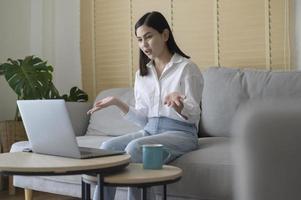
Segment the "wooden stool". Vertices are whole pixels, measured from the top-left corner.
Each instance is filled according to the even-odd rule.
[[[147,196],[147,188],[158,185],[163,185],[163,194],[164,200],[166,200],[166,185],[177,181],[181,179],[182,174],[182,170],[178,167],[167,165],[163,165],[163,169],[155,170],[143,169],[143,165],[139,163],[130,163],[128,167],[121,171],[115,174],[104,177],[102,186],[127,187],[137,187],[142,189],[143,200],[146,200]],[[88,175],[82,175],[82,188],[83,196],[85,200],[90,200],[90,184],[94,184],[94,185],[98,182],[97,177]]]

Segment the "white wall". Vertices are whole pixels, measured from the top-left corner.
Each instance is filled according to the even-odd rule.
[[[29,39],[30,31],[30,4],[28,4],[28,1],[8,0],[1,0],[0,3],[0,63],[3,63],[8,58],[21,58],[30,53],[30,43]],[[9,87],[6,81],[3,76],[0,76],[0,120],[7,119],[13,119],[16,107],[14,101],[16,97],[13,91]]]
[[[0,0],[0,63],[5,62],[7,58],[23,58],[28,55],[36,55],[45,60],[54,67],[54,82],[61,94],[67,93],[72,86],[77,86],[81,88],[81,78],[80,55],[80,0],[29,0],[25,1],[15,0]],[[3,76],[0,76],[0,120],[13,119],[16,107],[15,102],[16,97],[14,93],[7,83]]]
[[[53,65],[54,69],[54,83],[61,94],[69,92],[70,88],[74,86],[81,87],[81,77],[80,54],[80,0],[31,0],[31,6],[32,10],[31,15],[31,50],[34,55],[39,55],[49,61],[49,64]]]
[[[54,54],[55,64],[59,69],[55,70],[55,83],[59,91],[66,93],[74,86],[82,87],[81,82],[81,75],[80,52],[80,0],[55,0],[55,5],[54,10],[55,16],[54,21],[55,27]]]

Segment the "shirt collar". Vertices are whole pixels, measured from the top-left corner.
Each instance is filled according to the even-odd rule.
[[[176,53],[174,53],[170,61],[166,66],[167,67],[169,67],[176,63],[180,63],[181,62],[183,57]],[[147,67],[151,67],[155,66],[153,64],[153,60],[149,61],[146,65]]]

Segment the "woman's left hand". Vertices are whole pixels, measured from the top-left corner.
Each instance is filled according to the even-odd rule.
[[[180,93],[178,92],[173,92],[169,94],[165,97],[164,101],[164,105],[166,105],[173,108],[174,108],[180,115],[183,108],[184,107],[183,102],[186,97]]]

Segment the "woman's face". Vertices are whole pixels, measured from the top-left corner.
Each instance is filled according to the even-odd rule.
[[[165,49],[166,48],[167,50],[166,42],[168,39],[168,32],[167,30],[162,33],[163,34],[160,33],[156,30],[152,28],[145,25],[143,25],[138,28],[137,28],[136,32],[138,43],[139,48],[143,51],[145,55],[147,55],[149,59],[154,59],[160,57],[160,56]]]

